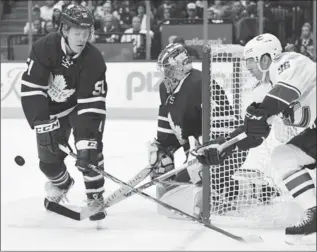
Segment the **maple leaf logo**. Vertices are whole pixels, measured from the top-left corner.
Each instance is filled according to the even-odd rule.
[[[174,133],[180,144],[183,145],[187,142],[183,137],[182,134],[182,128],[178,125],[176,125],[173,121],[170,113],[168,113],[168,120],[172,130],[173,130]]]
[[[67,86],[66,81],[63,75],[56,75],[55,77],[51,74],[50,73],[49,80],[49,87],[48,94],[54,102],[65,102],[70,96],[74,94],[75,90],[76,89],[66,89]]]

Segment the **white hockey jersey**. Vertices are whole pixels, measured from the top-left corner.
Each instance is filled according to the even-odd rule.
[[[306,128],[312,126],[316,117],[316,63],[311,60],[307,57],[301,54],[293,52],[287,52],[281,54],[275,58],[269,71],[270,77],[274,88],[266,95],[286,104],[292,111],[287,119],[289,125]]]

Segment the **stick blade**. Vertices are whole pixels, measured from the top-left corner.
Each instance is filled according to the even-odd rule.
[[[45,198],[44,205],[46,209],[59,215],[61,215],[69,218],[75,220],[79,221],[82,219],[81,216],[80,212],[77,212],[61,205],[57,203],[50,201],[49,200]]]

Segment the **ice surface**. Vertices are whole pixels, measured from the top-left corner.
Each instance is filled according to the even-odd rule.
[[[156,213],[156,206],[153,202],[136,195],[108,209],[108,215],[102,224],[103,229],[97,231],[96,224],[88,221],[79,222],[67,219],[45,210],[43,204],[45,178],[37,166],[37,156],[34,132],[30,130],[25,120],[19,119],[1,119],[1,250],[130,250],[222,250],[316,250],[316,246],[291,246],[284,243],[283,238],[284,230],[270,230],[231,228],[223,227],[228,231],[238,235],[253,234],[261,235],[264,240],[262,244],[243,244],[215,232],[190,221],[170,219]],[[105,167],[108,172],[126,181],[134,175],[146,165],[147,155],[146,142],[154,138],[156,131],[156,121],[132,121],[108,120],[106,124],[104,142]],[[75,187],[70,191],[69,199],[72,204],[82,204],[84,197],[84,185],[79,172],[74,166],[74,160],[66,158],[70,173],[76,180]],[[17,166],[14,162],[15,155],[20,155],[26,158],[26,164],[22,167]],[[106,185],[107,193],[119,187],[111,181],[107,180]],[[146,192],[155,196],[154,188],[150,188]],[[183,156],[180,152],[176,159],[179,164]]]

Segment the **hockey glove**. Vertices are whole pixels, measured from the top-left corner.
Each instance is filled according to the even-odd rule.
[[[152,178],[158,177],[159,176],[173,169],[174,169],[174,157],[173,155],[174,151],[171,151],[161,146],[161,145],[155,138],[153,142],[149,143],[148,150],[148,155],[149,163],[154,169],[152,173]]]
[[[236,146],[234,145],[228,147],[220,152],[219,149],[220,144],[224,143],[227,140],[222,136],[214,140],[213,140],[204,145],[203,144],[200,148],[205,148],[203,147],[210,146],[208,149],[203,150],[203,154],[195,156],[201,164],[206,165],[218,165],[222,163],[228,155],[229,156],[233,152]],[[198,148],[198,153],[199,151],[199,149]]]
[[[268,123],[267,122],[268,116],[267,112],[263,109],[258,108],[260,104],[258,103],[253,103],[247,108],[246,113],[247,111],[244,121],[244,130],[247,135],[250,136],[257,138],[265,138],[269,135],[270,131],[270,127]]]
[[[46,148],[53,153],[57,154],[60,150],[58,145],[60,144],[64,145],[68,145],[67,140],[66,140],[62,130],[61,131],[59,120],[56,118],[50,120],[36,121],[34,124],[34,129],[36,130],[37,136],[37,141],[38,145],[42,148]]]
[[[98,164],[98,160],[97,155],[98,157],[97,148],[97,141],[93,139],[83,139],[76,142],[77,156],[76,167],[82,172],[88,172],[92,169],[88,166],[91,165],[97,166]]]

